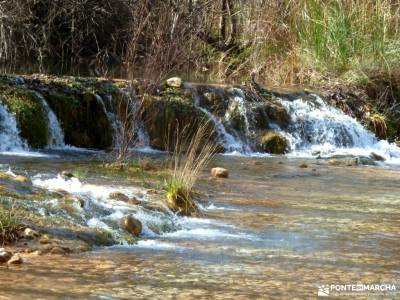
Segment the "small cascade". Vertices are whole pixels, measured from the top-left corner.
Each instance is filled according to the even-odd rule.
[[[241,141],[237,139],[226,131],[225,127],[222,122],[217,119],[213,114],[204,108],[200,107],[198,107],[198,109],[208,116],[210,120],[214,123],[215,128],[216,128],[219,139],[222,143],[226,151],[231,152],[241,152],[247,149],[247,148]]]
[[[112,235],[114,239],[122,243],[126,243],[123,232],[120,228],[119,222],[125,215],[132,215],[142,222],[143,227],[142,236],[147,237],[151,237],[180,228],[175,224],[176,216],[159,203],[160,210],[154,210],[147,208],[155,205],[155,202],[150,200],[143,190],[135,187],[113,186],[109,186],[85,183],[74,177],[70,178],[65,178],[59,174],[55,177],[48,174],[38,174],[31,179],[34,186],[52,191],[62,189],[72,195],[78,201],[74,201],[75,212],[70,217],[77,223],[90,227],[104,230]],[[47,206],[43,209],[47,211],[47,214],[58,214],[62,213],[57,199],[52,199],[47,201]],[[122,193],[128,197],[133,197],[140,200],[140,205],[133,205],[109,196],[115,192]]]
[[[95,97],[97,101],[102,108],[109,121],[109,123],[113,131],[113,147],[114,147],[119,144],[118,143],[118,120],[116,115],[112,110],[113,106],[112,105],[112,100],[111,96],[106,96],[104,100],[100,95],[96,94],[95,93]],[[108,110],[107,108],[108,105]]]
[[[14,152],[24,151],[28,149],[26,142],[21,139],[17,125],[15,115],[7,111],[4,105],[0,104],[0,151],[16,151]]]
[[[59,122],[55,114],[48,104],[44,97],[39,93],[35,92],[36,97],[41,101],[42,106],[46,112],[47,113],[48,123],[49,134],[48,143],[48,147],[50,148],[61,147],[65,146],[64,139],[64,134]]]
[[[230,116],[228,112],[224,115],[224,121],[214,115],[208,110],[204,107],[200,107],[199,93],[193,88],[193,102],[196,107],[205,114],[214,125],[218,135],[219,139],[227,152],[233,152],[246,153],[251,151],[250,147],[238,137],[233,135],[229,133],[225,127],[224,123],[229,124],[230,120]],[[244,99],[238,96],[232,98],[235,103],[240,103],[240,113],[246,112],[244,105]],[[246,115],[245,119],[247,123],[246,128],[249,129],[247,117]],[[232,132],[235,130],[230,128]]]
[[[247,141],[247,145],[249,141],[248,140],[251,135],[250,130],[250,122],[249,122],[247,109],[245,103],[246,100],[243,91],[237,88],[233,88],[233,94],[229,99],[229,107],[225,115],[225,120],[228,124],[229,123],[231,122],[233,118],[237,117],[241,118],[243,125],[244,125],[242,129],[244,133],[244,137]],[[233,113],[238,114],[238,116],[234,116],[232,115]]]
[[[326,104],[320,97],[314,95],[312,100],[299,99],[292,101],[277,99],[285,108],[290,116],[290,123],[287,129],[280,131],[288,140],[291,147],[291,151],[295,154],[311,154],[326,155],[339,154],[368,155],[373,151],[387,159],[396,158],[400,158],[400,149],[394,145],[390,144],[386,141],[380,141],[369,131],[354,119],[335,108]]]

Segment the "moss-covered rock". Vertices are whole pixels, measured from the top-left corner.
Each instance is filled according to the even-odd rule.
[[[289,125],[290,117],[285,108],[281,105],[275,102],[269,101],[256,106],[253,110],[254,117],[255,123],[255,127],[258,129],[265,129],[270,128],[270,125],[273,124],[277,125],[282,128],[285,128]]]
[[[0,96],[2,101],[7,107],[9,111],[15,114],[19,130],[21,131],[21,135],[28,143],[32,148],[42,148],[48,145],[48,125],[47,114],[39,100],[33,91],[19,86],[0,83]]]
[[[198,109],[186,98],[178,97],[170,98],[169,95],[162,97],[157,97],[146,95],[143,107],[143,118],[145,121],[145,125],[150,138],[150,145],[155,148],[161,150],[165,150],[169,147],[175,146],[176,134],[179,130],[180,133],[184,132],[189,139],[199,126],[206,123],[210,127],[209,130],[214,132],[214,128],[212,123],[210,123],[206,115]],[[213,132],[213,136],[216,142],[216,134]]]
[[[64,132],[65,143],[80,147],[104,149],[112,146],[113,134],[111,125],[102,104],[95,94],[88,92],[84,93],[64,92],[57,90],[53,90],[46,93],[46,98],[50,106],[55,113],[59,121]]]
[[[273,131],[270,131],[265,134],[261,136],[260,140],[259,145],[260,150],[268,153],[275,154],[283,154],[287,152],[288,150],[288,142],[285,137],[278,133]]]

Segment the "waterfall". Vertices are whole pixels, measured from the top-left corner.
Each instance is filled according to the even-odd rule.
[[[118,118],[117,114],[113,112],[115,109],[112,96],[111,95],[107,95],[103,98],[96,94],[96,98],[98,102],[101,106],[108,119],[113,130],[113,147],[118,147],[120,144],[121,134],[120,130],[122,125],[121,122]],[[135,120],[136,124],[132,126],[134,131],[135,131],[134,135],[135,137],[132,141],[132,147],[136,147],[141,149],[146,150],[150,148],[150,139],[147,132],[143,122],[140,120]],[[120,90],[127,96],[125,97],[130,97],[129,93],[123,90]],[[132,109],[137,109],[136,107]]]
[[[111,111],[112,107],[112,100],[111,96],[109,96],[105,97],[108,102],[109,109],[107,109],[106,104],[102,97],[100,95],[96,94],[95,93],[95,98],[98,103],[102,108],[108,120],[113,132],[113,147],[114,147],[118,145],[118,122],[117,117],[115,113]]]
[[[25,141],[20,138],[16,120],[15,115],[7,111],[4,105],[0,104],[0,151],[17,151],[15,152],[27,150],[27,146]]]
[[[209,118],[213,123],[217,131],[217,132],[220,142],[221,140],[226,151],[231,152],[242,152],[248,150],[247,146],[227,132],[222,122],[217,119],[213,114],[204,108],[200,107],[197,108],[209,117]]]
[[[227,130],[222,120],[213,115],[210,111],[205,108],[200,106],[199,94],[194,88],[192,91],[193,102],[196,107],[205,114],[214,125],[217,134],[219,139],[227,152],[231,152],[246,153],[251,152],[251,148],[243,141],[237,136],[230,134]],[[241,95],[243,97],[237,96],[230,98],[234,103],[238,103],[240,113],[245,115],[246,128],[249,129],[248,121],[244,104],[244,97],[242,92]],[[230,123],[230,115],[227,111],[224,117],[224,121],[228,124]],[[235,131],[232,128],[231,131]]]
[[[48,141],[48,147],[50,148],[61,147],[65,146],[64,139],[64,134],[59,122],[55,114],[48,104],[44,97],[38,92],[35,92],[36,97],[40,100],[43,108],[46,112],[47,113],[48,125],[49,134]]]
[[[390,144],[386,141],[378,141],[374,134],[369,131],[354,119],[341,111],[333,107],[328,105],[319,97],[314,95],[312,100],[299,99],[292,101],[278,99],[290,115],[290,122],[288,128],[280,131],[289,141],[292,153],[299,154],[329,155],[334,154],[367,155],[374,151],[387,159],[400,158],[400,149],[393,144]]]
[[[186,84],[185,88],[191,89],[193,97],[193,102],[196,107],[205,114],[214,125],[220,142],[224,147],[226,152],[231,152],[249,155],[260,155],[256,152],[261,136],[270,130],[278,132],[287,139],[289,148],[288,156],[322,156],[343,155],[370,156],[372,151],[390,161],[398,159],[400,162],[400,150],[397,146],[386,141],[379,141],[374,134],[366,129],[356,120],[337,109],[327,104],[319,97],[315,95],[310,95],[296,99],[294,97],[274,96],[270,99],[260,101],[246,98],[245,93],[241,88],[231,88],[207,86],[199,86]],[[216,95],[222,100],[210,100],[208,93]],[[214,110],[215,104],[218,110],[218,115]],[[218,102],[212,101],[224,101],[224,103]]]

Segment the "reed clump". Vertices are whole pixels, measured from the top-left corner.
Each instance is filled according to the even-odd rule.
[[[167,206],[173,211],[182,215],[195,215],[199,213],[199,209],[194,197],[194,186],[202,171],[210,161],[216,152],[218,146],[212,140],[212,134],[207,123],[203,122],[194,132],[193,134],[189,134],[190,130],[186,127],[182,130],[177,129],[176,132],[174,147],[171,152],[172,174],[165,182],[166,200]]]

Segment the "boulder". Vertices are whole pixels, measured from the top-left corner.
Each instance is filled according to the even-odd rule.
[[[167,79],[165,82],[166,85],[170,87],[176,87],[178,88],[182,86],[182,79],[179,77],[174,77]]]
[[[120,221],[120,225],[122,229],[123,229],[135,236],[139,236],[141,234],[142,230],[142,223],[137,219],[130,215],[123,217]]]
[[[287,152],[289,147],[288,146],[288,142],[285,137],[284,137],[280,134],[276,132],[270,131],[263,135],[260,140],[259,144],[260,150],[261,150],[268,153],[275,154],[283,154]]]
[[[6,263],[13,255],[13,253],[4,249],[5,248],[0,248],[0,263]]]
[[[8,261],[7,264],[11,265],[12,264],[22,264],[23,262],[23,261],[22,257],[18,254],[14,254]]]
[[[219,167],[216,167],[211,169],[211,174],[213,177],[220,178],[228,178],[229,176],[229,171],[227,169]]]

